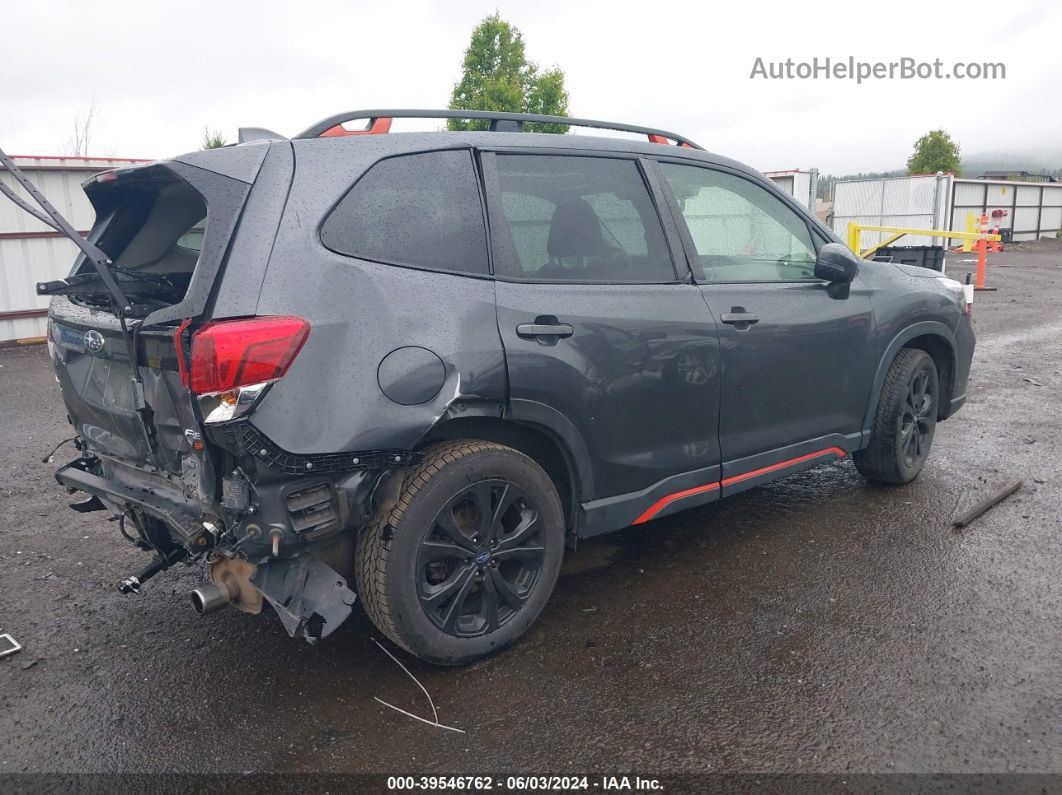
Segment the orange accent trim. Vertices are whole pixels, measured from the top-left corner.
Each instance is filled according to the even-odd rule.
[[[765,474],[832,453],[843,458],[846,454],[841,448],[835,447],[831,447],[826,449],[758,469],[722,480],[721,484],[724,486],[739,482]]]
[[[370,126],[364,130],[347,130],[341,124],[333,127],[321,133],[319,137],[327,137],[365,135],[385,134],[389,132],[393,120],[389,117],[378,117],[370,120]]]
[[[838,447],[831,447],[738,475],[671,494],[658,500],[637,518],[632,524],[637,525],[647,522],[659,513],[664,507],[678,500],[756,477],[830,454],[843,458],[847,456],[845,451]]]
[[[718,481],[682,491],[666,496],[656,502],[633,522],[634,526],[648,521],[660,511],[669,504],[680,499],[700,493],[720,488],[720,484]]]
[[[657,144],[670,145],[671,141],[664,136],[651,133],[647,135],[649,142]],[[684,142],[680,145],[681,147],[692,148],[690,144]]]

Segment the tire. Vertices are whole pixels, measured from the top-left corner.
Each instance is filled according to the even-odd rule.
[[[395,505],[382,509],[358,535],[355,570],[357,589],[367,614],[378,630],[398,645],[421,659],[440,665],[462,665],[503,649],[522,635],[540,614],[555,585],[564,552],[565,524],[561,503],[551,478],[532,459],[504,445],[474,440],[453,440],[427,448],[423,462],[405,472]]]
[[[936,425],[940,396],[938,372],[932,358],[923,350],[905,348],[900,350],[890,366],[883,385],[868,447],[853,454],[853,459],[858,471],[871,481],[889,484],[906,484],[915,479],[922,470],[931,447]]]

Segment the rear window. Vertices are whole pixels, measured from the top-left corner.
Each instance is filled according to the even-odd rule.
[[[468,150],[450,150],[394,157],[377,162],[355,184],[326,219],[321,230],[321,242],[332,251],[357,258],[417,268],[483,275],[488,273],[487,244],[479,190],[471,155]]]

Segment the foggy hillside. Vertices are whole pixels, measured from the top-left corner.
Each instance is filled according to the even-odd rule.
[[[1012,153],[1004,152],[975,154],[962,158],[962,177],[977,177],[986,171],[1021,170],[1036,174],[1049,174],[1062,182],[1062,151],[1052,153]],[[862,172],[840,175],[820,174],[818,193],[820,199],[831,199],[833,184],[837,181],[902,176],[906,174],[906,169],[901,167],[892,170],[875,172]]]

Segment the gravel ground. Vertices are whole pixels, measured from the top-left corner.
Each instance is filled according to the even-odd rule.
[[[568,558],[555,595],[534,629],[515,648],[465,669],[441,670],[401,657],[432,694],[443,722],[466,731],[460,735],[419,724],[376,703],[374,696],[423,715],[429,710],[421,692],[374,643],[376,635],[361,612],[317,648],[289,639],[271,610],[256,618],[232,610],[197,619],[186,596],[203,578],[198,568],[180,568],[155,578],[140,597],[121,597],[114,584],[146,562],[101,514],[77,515],[41,457],[69,432],[43,346],[0,351],[0,573],[0,632],[11,632],[26,648],[0,662],[0,771],[383,771],[403,773],[627,770],[665,772],[1062,772],[1062,500],[1062,249],[1032,244],[992,258],[989,280],[999,292],[978,293],[975,314],[979,340],[967,406],[939,428],[929,463],[918,481],[903,489],[868,486],[848,461],[833,463],[712,505],[584,543]],[[953,516],[995,487],[1020,477],[1023,489],[961,532],[948,527]],[[973,267],[953,254],[949,273]],[[73,457],[69,446],[55,460]]]

